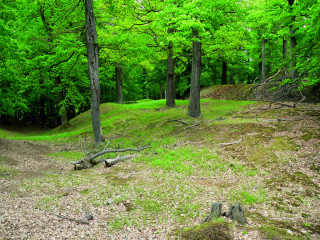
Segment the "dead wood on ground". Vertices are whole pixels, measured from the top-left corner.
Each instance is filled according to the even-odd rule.
[[[92,154],[88,154],[87,152],[85,140],[84,141],[84,147],[85,157],[79,160],[72,162],[74,166],[74,170],[79,170],[88,168],[98,164],[101,162],[105,162],[106,166],[110,167],[119,162],[132,158],[132,156],[128,156],[118,157],[114,159],[101,160],[101,158],[100,157],[97,161],[96,158],[109,153],[119,153],[132,151],[137,152],[139,152],[148,148],[151,148],[150,143],[146,144],[143,146],[139,148],[134,148],[114,149],[105,149],[109,146],[110,141],[103,150],[99,152],[93,152]]]
[[[229,143],[221,143],[220,142],[219,147],[225,146],[228,146],[236,144],[241,142],[245,139],[242,138],[238,141],[237,141]]]
[[[59,218],[66,220],[75,222],[79,224],[86,224],[88,225],[90,220],[93,220],[93,216],[91,212],[87,209],[85,209],[85,216],[81,219],[77,219],[64,216],[56,214],[51,214]]]

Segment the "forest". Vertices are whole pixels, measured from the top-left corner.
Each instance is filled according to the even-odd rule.
[[[117,0],[0,0],[0,239],[80,239],[143,240],[147,239],[216,240],[239,239],[258,240],[320,240],[320,174],[320,43],[320,0]]]
[[[153,99],[168,99],[167,106],[174,106],[174,99],[184,99],[190,92],[192,68],[196,61],[199,75],[197,82],[202,86],[233,84],[249,84],[261,82],[278,73],[277,78],[284,84],[295,82],[295,90],[301,90],[305,86],[319,86],[319,44],[318,37],[320,33],[319,19],[320,11],[318,1],[314,0],[298,1],[291,0],[201,1],[133,1],[128,0],[110,1],[93,1],[93,11],[97,36],[96,44],[99,52],[99,78],[101,93],[101,103],[110,102],[127,103],[146,98]],[[0,79],[1,83],[0,114],[4,122],[19,121],[55,127],[90,108],[90,84],[88,73],[86,38],[86,21],[84,1],[65,1],[61,0],[37,1],[18,1],[2,0],[0,10]],[[193,54],[197,54],[198,60],[193,59]],[[194,41],[199,46],[193,46]]]

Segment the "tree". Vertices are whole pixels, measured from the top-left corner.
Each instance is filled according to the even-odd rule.
[[[197,30],[193,30],[193,34],[194,38],[193,43],[193,48],[192,67],[191,82],[190,95],[190,99],[188,107],[188,115],[192,117],[199,117],[201,116],[200,103],[200,87],[201,65],[201,43],[199,37],[199,33]]]
[[[86,39],[87,53],[89,72],[89,76],[91,88],[91,110],[92,122],[94,137],[94,144],[99,145],[102,140],[102,132],[100,116],[100,95],[99,72],[98,66],[99,60],[99,51],[97,43],[97,34],[94,16],[93,4],[93,0],[85,0],[85,8],[86,24],[85,29],[86,27]]]
[[[175,85],[174,81],[175,69],[175,60],[173,57],[173,45],[172,41],[168,44],[167,69],[166,96],[166,107],[175,107]],[[170,34],[174,33],[174,29],[172,28],[168,28],[168,34]]]

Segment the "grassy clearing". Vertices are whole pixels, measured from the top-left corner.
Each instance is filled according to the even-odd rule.
[[[315,232],[319,223],[308,212],[318,199],[318,183],[315,179],[311,168],[309,173],[297,170],[297,156],[303,148],[299,138],[288,136],[282,132],[294,129],[296,122],[279,123],[263,120],[275,118],[280,114],[287,116],[296,116],[297,112],[274,110],[267,111],[257,115],[257,103],[232,101],[202,100],[202,119],[193,119],[187,116],[187,101],[177,101],[177,108],[166,109],[164,100],[156,101],[144,100],[134,104],[123,105],[113,104],[102,104],[101,109],[102,128],[106,139],[111,140],[110,148],[135,147],[151,142],[152,148],[142,152],[137,158],[107,169],[100,166],[90,169],[62,174],[50,173],[30,179],[24,179],[21,184],[24,194],[34,197],[34,205],[39,211],[58,212],[80,216],[82,204],[94,210],[95,216],[108,232],[119,234],[129,229],[153,229],[154,234],[162,233],[166,229],[168,237],[187,239],[204,239],[201,234],[217,234],[225,237],[234,234],[246,235],[255,240],[253,233],[257,232],[263,238],[270,239],[290,233],[290,237],[281,239],[307,239]],[[53,152],[46,156],[70,169],[69,163],[84,156],[81,147],[83,138],[87,140],[90,147],[92,129],[90,121],[90,113],[87,112],[70,121],[67,127],[59,128],[40,134],[1,131],[0,136],[10,139],[19,139],[79,145],[79,149]],[[217,222],[197,227],[207,215],[213,201],[223,201],[225,211],[231,203],[241,202],[246,210],[251,226],[239,228],[228,222]],[[233,142],[241,138],[245,140],[237,144],[219,148],[219,143]],[[198,126],[185,130],[186,125],[173,120],[179,119],[190,125],[200,121]],[[305,142],[316,139],[317,134],[309,134]],[[268,212],[268,217],[261,217],[261,212]],[[297,212],[300,206],[303,216]],[[293,192],[293,183],[298,186]],[[275,225],[275,220],[282,224]]]

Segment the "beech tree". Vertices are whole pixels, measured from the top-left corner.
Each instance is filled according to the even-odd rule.
[[[91,88],[91,110],[92,122],[94,137],[94,141],[95,145],[100,145],[102,138],[102,132],[100,116],[100,93],[99,74],[99,70],[98,66],[99,60],[99,51],[97,41],[97,34],[93,6],[93,0],[85,0],[85,5],[86,27],[85,25],[86,31],[86,39],[87,53],[89,72],[89,76]]]

